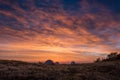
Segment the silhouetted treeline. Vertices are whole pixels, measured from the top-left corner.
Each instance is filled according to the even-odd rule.
[[[120,60],[120,53],[118,52],[113,52],[109,54],[108,54],[106,58],[104,59],[97,58],[95,62],[99,62],[112,61],[116,61]]]

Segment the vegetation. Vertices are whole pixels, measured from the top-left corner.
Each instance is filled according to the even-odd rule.
[[[110,61],[95,63],[82,64],[66,65],[68,64],[64,65],[60,64],[61,65],[47,65],[40,63],[30,63],[18,61],[14,61],[0,60],[0,80],[120,80],[120,62],[118,61]]]
[[[108,54],[106,58],[101,60],[100,58],[97,58],[95,62],[100,62],[113,61],[120,61],[120,53],[118,52],[113,52],[109,54]]]

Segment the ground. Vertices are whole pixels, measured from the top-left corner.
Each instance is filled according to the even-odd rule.
[[[0,60],[0,80],[120,80],[120,61],[108,62],[91,63],[83,64],[78,64],[70,65],[66,64],[65,66],[65,64],[57,65],[47,65],[34,63],[30,63],[18,61],[14,61]]]

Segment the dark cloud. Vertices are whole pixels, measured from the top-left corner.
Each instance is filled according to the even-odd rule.
[[[99,4],[100,3],[103,4],[105,6],[110,10],[115,13],[118,14],[120,13],[120,1],[118,0],[97,0]]]
[[[71,1],[62,0],[63,5],[64,9],[68,10],[72,11],[70,10],[74,11],[78,11],[80,9],[80,5],[79,4],[81,0],[69,0]]]
[[[108,0],[104,1],[92,0],[62,0],[55,1],[57,0],[13,0],[11,3],[11,0],[0,0],[0,45],[3,45],[1,46],[8,44],[4,48],[0,46],[0,50],[4,50],[2,52],[6,49],[8,49],[8,51],[12,49],[16,51],[19,50],[24,50],[24,49],[28,50],[41,52],[44,51],[43,53],[53,52],[53,54],[55,50],[56,52],[63,51],[63,54],[65,49],[66,53],[64,54],[71,53],[75,54],[74,58],[75,57],[77,53],[81,56],[80,54],[85,53],[84,57],[89,54],[94,56],[101,56],[101,54],[108,52],[119,50],[120,36],[119,31],[120,33],[120,17],[119,12],[119,8],[118,3],[117,5],[118,0],[116,0],[114,4],[112,5],[112,0],[111,0],[107,3]],[[77,52],[71,52],[75,50],[80,51],[80,53]],[[111,4],[112,6],[110,7]],[[6,44],[1,44],[4,43]]]

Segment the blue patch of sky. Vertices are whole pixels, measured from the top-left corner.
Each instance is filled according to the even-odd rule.
[[[2,10],[13,11],[14,10],[11,6],[1,3],[0,4],[0,10]]]
[[[97,2],[102,4],[108,8],[110,10],[115,13],[120,13],[120,0],[97,0]]]

